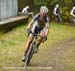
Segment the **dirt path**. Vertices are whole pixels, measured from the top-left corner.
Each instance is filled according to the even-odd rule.
[[[40,66],[47,67],[51,67],[51,69],[47,70],[49,69],[44,70],[46,69],[42,70],[44,69],[39,70],[41,69],[37,70],[27,70],[30,71],[75,71],[75,39],[68,39],[70,40],[66,40],[59,43],[55,45],[51,48],[48,48],[44,50],[43,51],[38,53],[37,55],[36,53],[32,60],[30,64],[30,66],[36,67]],[[41,48],[40,51],[42,50]]]

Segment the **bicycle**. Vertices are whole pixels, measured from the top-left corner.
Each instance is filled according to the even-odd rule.
[[[25,66],[26,68],[29,64],[31,59],[32,58],[34,53],[35,53],[35,49],[37,44],[37,40],[38,36],[41,36],[39,34],[35,34],[34,40],[33,41],[27,53],[26,54],[25,62]],[[42,42],[44,43],[44,41],[48,40],[46,39],[48,38],[43,38]]]

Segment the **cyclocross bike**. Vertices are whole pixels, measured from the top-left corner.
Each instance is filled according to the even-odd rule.
[[[26,54],[25,63],[25,67],[27,67],[29,65],[30,61],[33,56],[34,52],[35,54],[35,50],[37,43],[38,38],[37,40],[38,36],[41,36],[39,34],[35,34],[34,40],[33,41],[27,53]],[[48,38],[43,38],[42,42],[44,43],[44,41],[48,40],[46,39]]]

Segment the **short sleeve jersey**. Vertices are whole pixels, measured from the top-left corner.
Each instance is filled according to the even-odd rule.
[[[46,27],[44,26],[49,27],[49,23],[50,21],[48,16],[46,15],[42,20],[40,17],[40,13],[36,14],[33,18],[34,23],[36,20],[38,22],[38,26],[42,27]]]

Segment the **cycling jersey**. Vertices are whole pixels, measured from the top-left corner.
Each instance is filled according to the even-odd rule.
[[[26,8],[23,8],[22,13],[27,14],[28,12],[28,8],[24,7]]]
[[[44,26],[49,27],[49,18],[50,17],[46,16],[42,19],[40,17],[40,13],[39,13],[33,17],[33,22],[37,21],[38,22],[37,25],[41,27],[46,27]]]
[[[72,8],[71,13],[72,16],[75,15],[75,9],[73,9]]]
[[[39,13],[35,15],[32,20],[33,20],[33,24],[34,22],[32,29],[31,28],[32,33],[36,33],[36,31],[39,32],[45,28],[49,28],[49,17],[46,15],[42,20],[40,17],[40,13]],[[45,30],[44,29],[44,31],[45,31]]]
[[[56,7],[55,6],[53,13],[53,14],[57,16],[59,13],[60,15],[60,10],[58,6],[58,8]]]

